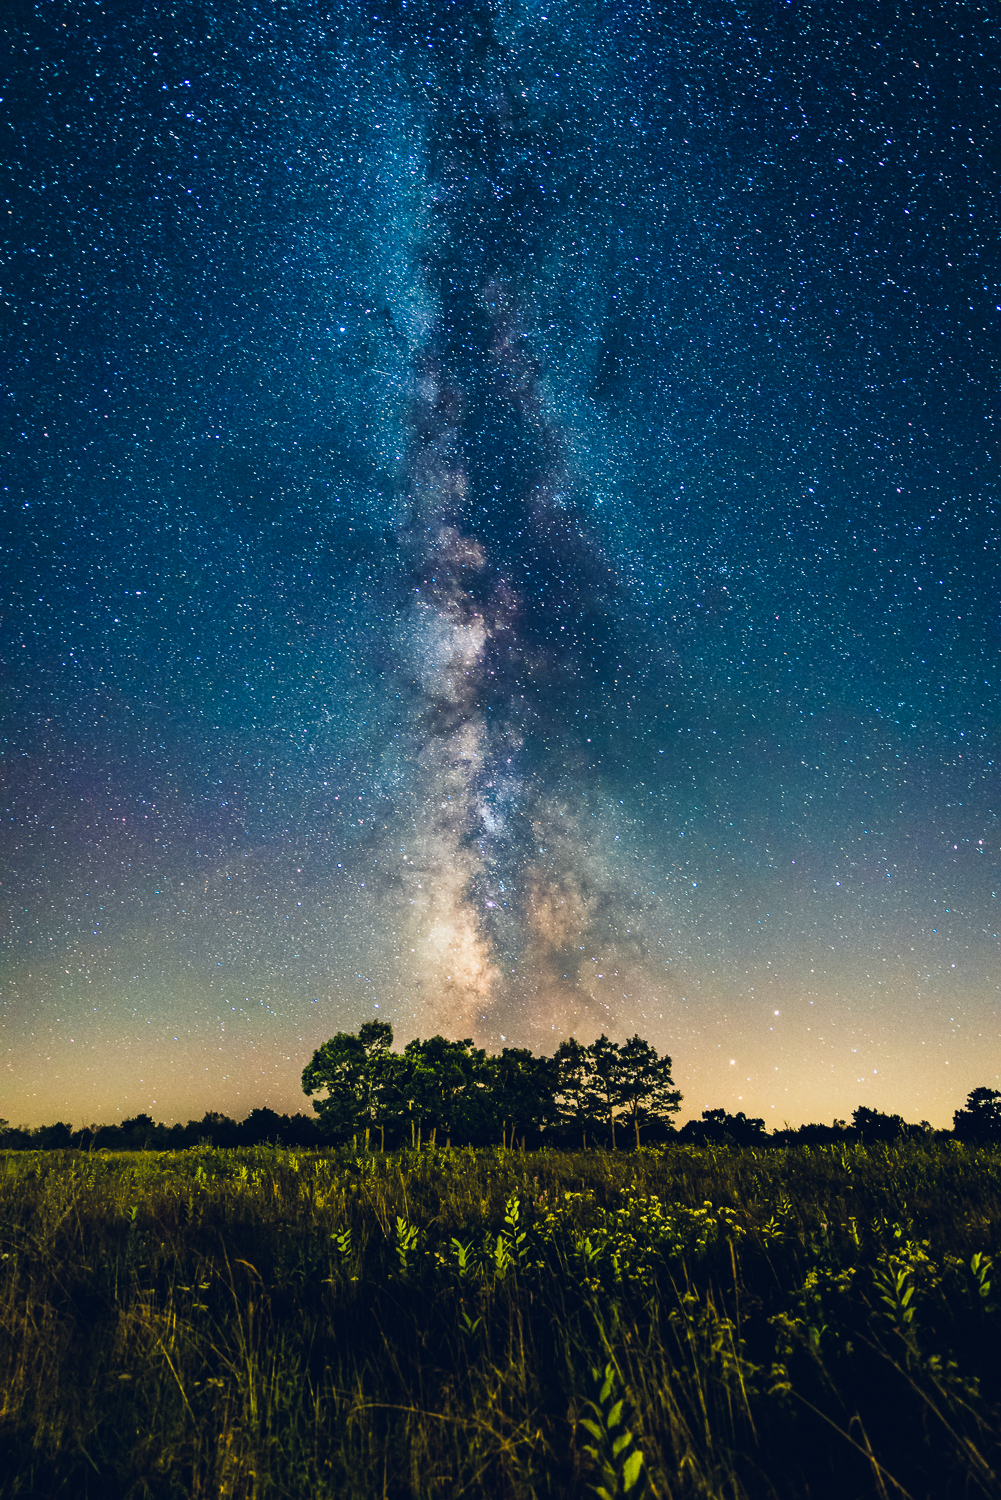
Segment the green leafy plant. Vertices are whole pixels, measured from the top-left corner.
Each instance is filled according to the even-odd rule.
[[[464,1243],[456,1237],[452,1237],[451,1244],[454,1254],[454,1260],[455,1268],[461,1280],[467,1280],[475,1274],[477,1267],[474,1245],[472,1241]]]
[[[508,1263],[521,1271],[525,1269],[529,1260],[528,1237],[526,1230],[522,1228],[520,1220],[521,1208],[518,1196],[514,1194],[506,1201],[503,1237],[506,1243]]]
[[[468,1342],[474,1341],[482,1326],[482,1316],[475,1319],[471,1318],[467,1310],[462,1308],[460,1314],[460,1331],[464,1340]]]
[[[644,1455],[626,1424],[625,1414],[626,1400],[619,1392],[620,1381],[613,1362],[609,1361],[602,1372],[594,1368],[591,1375],[596,1388],[594,1397],[587,1403],[594,1416],[580,1419],[580,1424],[593,1440],[583,1448],[598,1472],[599,1482],[591,1485],[593,1492],[602,1500],[614,1500],[625,1495],[637,1500],[647,1489]]]
[[[402,1276],[406,1277],[411,1270],[413,1258],[416,1252],[420,1235],[420,1230],[418,1226],[409,1224],[402,1216],[397,1216],[396,1223],[396,1243],[395,1247],[399,1271]]]
[[[991,1257],[980,1252],[976,1252],[970,1259],[970,1271],[976,1287],[979,1300],[985,1312],[995,1310],[995,1305],[991,1294],[993,1265]]]

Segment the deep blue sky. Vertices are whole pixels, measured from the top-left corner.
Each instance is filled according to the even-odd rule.
[[[2,1116],[30,1122],[300,1107],[299,1072],[319,1040],[379,1014],[405,1038],[435,1030],[548,1050],[565,1035],[644,1034],[672,1055],[687,1114],[721,1103],[777,1123],[848,1115],[858,1102],[944,1124],[972,1086],[999,1082],[998,729],[999,20],[976,4],[626,4],[150,5],[81,1],[10,8],[4,111],[2,734]]]

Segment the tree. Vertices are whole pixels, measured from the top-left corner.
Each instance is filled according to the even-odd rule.
[[[621,1046],[603,1034],[588,1047],[571,1038],[561,1043],[553,1058],[535,1057],[528,1048],[505,1047],[500,1055],[489,1057],[468,1038],[456,1042],[440,1035],[409,1041],[401,1053],[392,1052],[393,1029],[383,1021],[368,1021],[354,1034],[341,1031],[317,1049],[302,1075],[303,1092],[311,1098],[322,1134],[342,1140],[363,1129],[367,1151],[372,1129],[379,1129],[384,1150],[387,1127],[403,1127],[409,1121],[412,1146],[419,1147],[426,1129],[433,1143],[440,1130],[450,1145],[453,1135],[468,1141],[485,1141],[500,1133],[505,1147],[526,1131],[541,1132],[554,1121],[580,1129],[585,1150],[590,1132],[607,1129],[615,1150],[617,1124],[627,1118],[639,1146],[642,1126],[657,1125],[669,1130],[682,1096],[673,1083],[670,1057],[661,1058],[650,1044],[635,1034]],[[277,1117],[259,1111],[246,1124],[246,1134],[275,1133]]]
[[[889,1115],[860,1105],[852,1113],[852,1130],[858,1140],[864,1144],[884,1143],[894,1141],[908,1133],[908,1129],[901,1115]]]
[[[702,1110],[701,1119],[687,1121],[679,1133],[679,1138],[683,1143],[701,1146],[712,1144],[740,1146],[749,1146],[766,1138],[764,1118],[750,1118],[742,1111],[733,1116],[721,1108]]]
[[[772,1131],[771,1140],[773,1144],[790,1145],[798,1144],[815,1145],[825,1145],[844,1141],[848,1134],[845,1120],[835,1120],[829,1125],[818,1123],[805,1123],[794,1129],[787,1126]]]
[[[588,1049],[572,1037],[559,1044],[553,1059],[556,1106],[558,1117],[563,1124],[576,1126],[581,1130],[583,1150],[587,1145],[587,1132],[593,1120],[592,1089],[593,1062]]]
[[[474,1098],[486,1059],[485,1051],[475,1048],[470,1037],[456,1043],[438,1035],[422,1041],[416,1038],[405,1047],[404,1055],[412,1068],[408,1078],[409,1106],[413,1126],[415,1121],[419,1130],[425,1123],[430,1125],[433,1141],[439,1128],[445,1133],[447,1145],[451,1142],[452,1133],[467,1124],[470,1115],[474,1113]]]
[[[544,1057],[536,1058],[528,1048],[505,1048],[500,1055],[490,1060],[490,1089],[494,1110],[502,1125],[502,1144],[507,1148],[509,1137],[512,1148],[517,1127],[540,1130],[555,1116],[555,1067],[552,1060]]]
[[[954,1133],[959,1140],[971,1144],[985,1144],[1001,1141],[1001,1091],[982,1086],[974,1089],[968,1095],[965,1107],[954,1112]]]
[[[386,1063],[392,1056],[393,1030],[388,1022],[372,1020],[362,1024],[357,1035],[365,1052],[361,1080],[362,1102],[361,1114],[365,1127],[365,1150],[369,1149],[371,1128],[380,1128],[381,1149],[384,1149],[385,1126],[386,1121],[384,1093],[391,1080],[391,1069],[387,1069]]]
[[[620,1049],[617,1088],[617,1098],[634,1127],[636,1146],[640,1146],[640,1124],[655,1121],[670,1127],[670,1116],[678,1111],[683,1095],[674,1087],[671,1072],[672,1061],[669,1056],[659,1057],[655,1049],[637,1034],[627,1040]]]
[[[407,1097],[411,1068],[410,1061],[400,1053],[379,1049],[372,1052],[369,1059],[369,1106],[370,1126],[380,1131],[380,1150],[385,1151],[385,1129],[400,1126],[407,1115]]]
[[[258,1107],[251,1110],[248,1116],[240,1124],[240,1140],[242,1145],[253,1145],[277,1143],[282,1140],[283,1117],[269,1107]]]
[[[592,1064],[591,1097],[595,1111],[610,1126],[612,1150],[616,1149],[615,1130],[615,1109],[620,1100],[619,1092],[621,1071],[620,1047],[603,1033],[587,1050]]]
[[[302,1089],[308,1098],[323,1089],[327,1089],[327,1097],[313,1100],[313,1108],[318,1113],[323,1132],[342,1140],[358,1129],[364,1102],[363,1077],[365,1069],[365,1047],[359,1036],[339,1031],[335,1036],[317,1049],[302,1075]]]
[[[122,1136],[126,1149],[137,1151],[155,1148],[156,1125],[151,1116],[145,1113],[141,1113],[121,1121]],[[221,1120],[222,1116],[212,1115],[212,1121]]]
[[[341,1032],[317,1049],[302,1075],[303,1092],[309,1097],[323,1089],[327,1089],[327,1097],[312,1102],[324,1132],[343,1140],[364,1126],[367,1150],[372,1125],[380,1124],[378,1092],[385,1075],[384,1060],[394,1040],[391,1025],[380,1021],[369,1021],[361,1026],[357,1035]]]

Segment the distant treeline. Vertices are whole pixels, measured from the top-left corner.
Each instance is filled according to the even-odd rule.
[[[139,1114],[112,1125],[91,1125],[76,1129],[62,1122],[33,1129],[10,1126],[0,1119],[0,1149],[40,1149],[181,1150],[205,1144],[215,1147],[232,1147],[271,1144],[318,1148],[326,1143],[315,1118],[301,1114],[290,1116],[265,1108],[257,1108],[240,1122],[216,1112],[207,1112],[202,1119],[171,1126],[156,1122],[147,1114]]]
[[[143,1113],[115,1125],[15,1127],[0,1119],[0,1149],[179,1150],[195,1146],[232,1147],[270,1144],[304,1147],[353,1144],[355,1148],[420,1148],[423,1144],[573,1149],[635,1147],[645,1144],[764,1146],[876,1143],[950,1135],[967,1144],[1001,1144],[1001,1092],[984,1086],[974,1089],[954,1116],[952,1133],[859,1105],[850,1119],[767,1131],[763,1119],[710,1108],[678,1129],[672,1120],[683,1099],[671,1076],[672,1062],[637,1035],[618,1045],[603,1035],[587,1046],[570,1037],[548,1058],[522,1048],[506,1048],[497,1055],[475,1047],[470,1039],[452,1041],[441,1036],[411,1040],[400,1053],[392,1051],[393,1033],[387,1022],[363,1024],[357,1033],[341,1032],[317,1050],[301,1076],[304,1093],[313,1098],[314,1117],[281,1115],[267,1108],[256,1108],[241,1122],[211,1111],[199,1120],[167,1127]]]

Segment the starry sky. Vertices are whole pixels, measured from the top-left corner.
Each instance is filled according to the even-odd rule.
[[[14,0],[3,83],[2,402],[0,1113],[14,1124],[305,1108],[298,1075],[319,1042],[374,1017],[391,1020],[399,1042],[435,1031],[549,1053],[563,1037],[641,1034],[672,1056],[685,1118],[718,1105],[778,1124],[846,1117],[858,1103],[944,1126],[972,1086],[999,1084],[999,438],[999,16],[988,4],[706,0],[398,0],[360,4]]]

